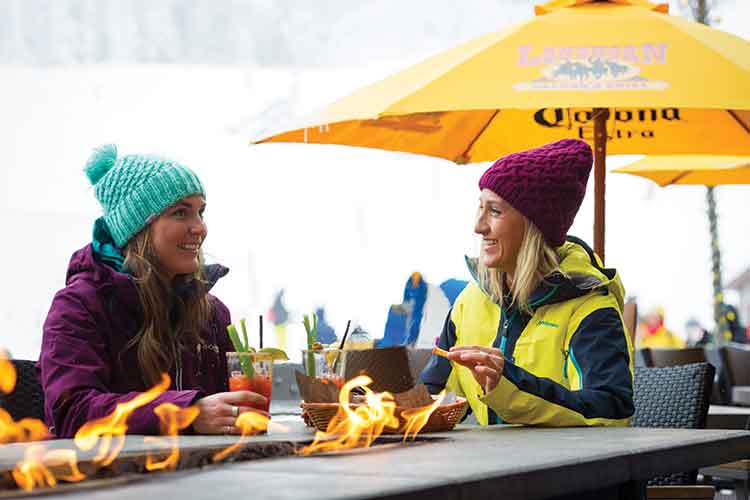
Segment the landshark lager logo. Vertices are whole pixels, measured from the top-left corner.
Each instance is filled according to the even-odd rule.
[[[529,82],[520,82],[514,85],[515,90],[524,91],[570,90],[575,91],[630,90],[662,90],[670,86],[667,82],[648,79],[640,73],[643,66],[666,64],[667,50],[667,43],[648,43],[639,45],[575,47],[544,47],[538,50],[529,45],[519,47],[518,65],[524,67],[541,66],[541,77]]]

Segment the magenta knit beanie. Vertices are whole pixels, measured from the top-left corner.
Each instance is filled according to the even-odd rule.
[[[565,139],[536,148],[507,155],[497,160],[481,177],[479,183],[479,189],[489,189],[498,195],[536,225],[552,248],[562,245],[585,195],[587,181],[592,164],[592,150],[586,142],[575,139]]]

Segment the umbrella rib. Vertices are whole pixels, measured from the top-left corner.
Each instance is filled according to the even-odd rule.
[[[750,127],[743,122],[735,113],[733,110],[727,110],[727,111],[738,124],[744,129],[746,133],[750,134]]]
[[[468,159],[468,154],[476,142],[479,138],[484,132],[497,115],[499,113],[499,109],[496,109],[487,121],[481,128],[474,137],[468,145],[464,152],[457,156],[455,160],[459,160],[459,159],[465,163]]]
[[[667,183],[665,185],[675,184],[680,180],[687,176],[690,172],[691,171],[682,171]]]

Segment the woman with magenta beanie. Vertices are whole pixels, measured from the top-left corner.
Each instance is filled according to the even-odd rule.
[[[449,352],[447,359],[434,355],[419,378],[434,393],[446,388],[466,397],[479,424],[512,423],[545,426],[627,426],[634,411],[632,381],[632,345],[624,327],[622,315],[624,289],[615,269],[604,268],[598,256],[582,241],[567,234],[584,197],[592,161],[591,148],[581,140],[566,139],[537,148],[508,155],[495,162],[481,177],[479,202],[474,231],[482,238],[479,259],[466,259],[474,280],[460,293],[445,321],[438,345]]]
[[[84,170],[105,213],[94,224],[92,242],[73,254],[67,271],[66,286],[55,295],[43,329],[43,340],[39,364],[45,399],[45,421],[57,437],[72,437],[84,423],[111,414],[117,404],[125,402],[160,382],[162,372],[171,375],[171,387],[149,404],[135,410],[127,420],[129,434],[159,434],[159,420],[152,410],[163,402],[183,407],[196,404],[201,412],[192,425],[192,432],[212,434],[235,432],[235,417],[253,403],[263,404],[263,396],[248,391],[228,392],[225,352],[231,350],[226,331],[231,316],[224,303],[208,293],[213,284],[229,271],[220,265],[204,266],[201,247],[208,232],[202,216],[206,205],[204,186],[191,170],[177,162],[156,156],[130,155],[119,157],[113,144],[95,149]]]

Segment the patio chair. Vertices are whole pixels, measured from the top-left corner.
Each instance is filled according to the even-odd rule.
[[[634,358],[635,366],[639,366],[648,367],[653,366],[651,358],[651,348],[640,348],[634,350]]]
[[[633,300],[629,300],[624,304],[623,311],[623,318],[625,326],[633,344],[635,346],[636,338],[636,333],[638,321],[638,312],[637,303]]]
[[[16,384],[14,390],[9,394],[4,394],[0,393],[0,406],[9,413],[14,420],[19,420],[23,418],[35,418],[40,420],[44,420],[44,396],[38,375],[35,361],[12,359],[11,361],[16,371]]]
[[[705,428],[715,369],[710,363],[695,363],[668,367],[637,367],[634,376],[634,395],[635,411],[632,423],[634,427],[678,428]],[[687,495],[679,498],[713,498],[714,487],[696,487],[697,470],[655,477],[648,481],[648,498],[677,498],[673,495]],[[674,486],[687,486],[677,490]],[[660,489],[667,485],[670,489]]]
[[[731,404],[731,389],[728,376],[728,371],[723,358],[723,347],[713,347],[705,346],[704,350],[706,357],[706,361],[715,366],[716,372],[711,399],[711,404],[716,405],[727,405]]]
[[[742,344],[731,343],[721,349],[720,352],[723,364],[726,369],[726,376],[730,399],[731,404],[746,406],[750,406],[750,348]]]
[[[666,367],[689,364],[706,362],[706,356],[703,347],[689,347],[687,348],[650,348],[648,355],[650,362],[650,366],[655,367]]]

